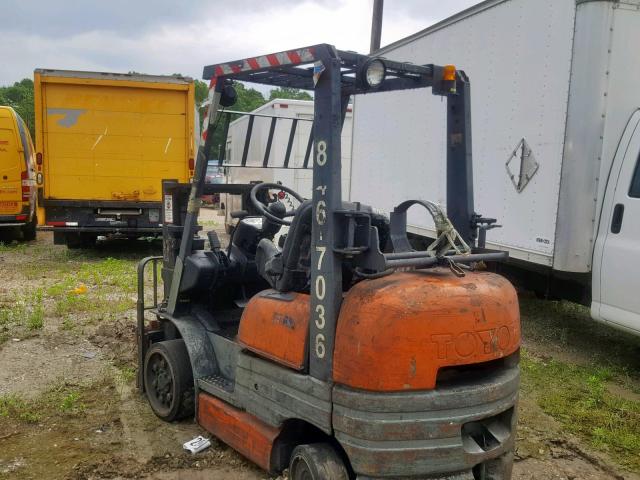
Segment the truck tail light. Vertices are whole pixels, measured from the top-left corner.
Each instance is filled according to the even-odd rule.
[[[46,224],[47,226],[56,227],[76,227],[78,226],[78,222],[55,221],[47,221]]]
[[[36,164],[38,165],[42,165],[43,161],[43,157],[41,152],[38,152],[36,155]]]
[[[189,170],[194,170],[195,166],[194,158],[189,158],[188,162],[188,166]]]
[[[27,215],[17,215],[15,218],[16,221],[26,221],[27,219]]]
[[[22,186],[22,200],[23,202],[28,201],[30,200],[31,192],[31,184],[29,178],[28,172],[24,170],[21,174]]]

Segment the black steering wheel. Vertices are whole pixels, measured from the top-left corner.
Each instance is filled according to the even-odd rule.
[[[267,205],[260,201],[257,197],[258,192],[265,190],[271,190],[271,189],[283,191],[289,194],[301,203],[304,202],[304,198],[292,189],[283,185],[275,183],[258,183],[250,190],[250,198],[253,206],[258,212],[272,222],[277,224],[289,226],[293,223],[289,220],[284,220],[284,218],[291,217],[295,215],[296,210],[290,210],[286,212],[283,218],[280,218],[268,211]]]

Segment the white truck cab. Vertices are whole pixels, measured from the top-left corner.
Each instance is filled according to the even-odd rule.
[[[591,313],[594,318],[640,335],[640,297],[638,288],[640,284],[640,108],[631,117],[620,140],[609,174],[594,253],[592,299]]]

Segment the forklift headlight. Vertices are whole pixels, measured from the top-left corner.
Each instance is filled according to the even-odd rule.
[[[363,65],[362,72],[362,76],[364,83],[367,88],[377,88],[384,82],[386,74],[386,68],[384,62],[379,59],[370,59]]]
[[[237,93],[235,88],[231,82],[225,84],[223,88],[220,100],[220,104],[224,107],[231,107],[236,103],[237,99]]]

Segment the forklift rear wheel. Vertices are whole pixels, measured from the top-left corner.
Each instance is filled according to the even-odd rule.
[[[194,390],[192,370],[187,350],[183,340],[179,339],[159,342],[152,345],[146,356],[144,366],[144,375],[145,389],[151,408],[158,417],[165,421],[169,422],[193,415],[194,411]]]
[[[327,443],[318,443],[314,444],[300,445],[293,450],[291,457],[289,470],[290,480],[348,480],[349,478],[346,466],[343,461],[333,447]]]

